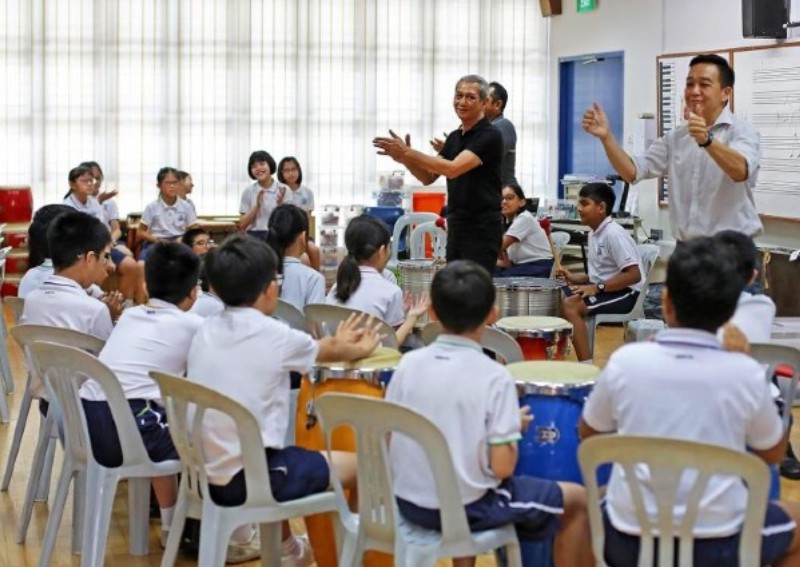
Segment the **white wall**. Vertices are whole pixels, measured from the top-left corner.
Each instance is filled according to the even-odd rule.
[[[548,196],[552,197],[558,171],[558,74],[560,58],[613,51],[624,51],[624,111],[623,140],[626,150],[631,150],[634,127],[637,115],[643,112],[656,113],[656,56],[663,53],[713,50],[723,48],[778,43],[774,40],[755,40],[742,38],[742,9],[740,0],[598,0],[598,8],[593,13],[577,14],[575,0],[564,0],[563,5],[564,13],[551,19],[550,63],[551,83],[549,104],[550,116],[554,117],[549,127]],[[635,186],[639,197],[639,213],[646,229],[661,228],[669,235],[668,211],[658,208],[656,181],[646,181]],[[765,233],[758,242],[800,248],[800,231],[797,224],[765,220]],[[798,19],[800,0],[792,0],[793,18]]]

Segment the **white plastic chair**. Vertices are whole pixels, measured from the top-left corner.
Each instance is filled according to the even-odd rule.
[[[150,376],[159,384],[170,425],[169,429],[182,463],[182,474],[175,514],[162,561],[162,567],[174,565],[186,517],[201,519],[199,567],[220,567],[224,565],[228,542],[234,529],[246,523],[259,523],[261,527],[261,551],[262,565],[276,567],[281,566],[280,541],[282,520],[337,510],[335,493],[329,491],[290,501],[276,502],[272,494],[264,448],[258,423],[251,411],[232,399],[213,390],[179,377],[151,371]],[[203,452],[203,416],[210,410],[223,413],[236,423],[244,465],[247,499],[243,504],[233,507],[218,506],[211,500]]]
[[[478,532],[470,532],[458,488],[457,479],[447,441],[439,429],[426,418],[406,407],[376,398],[339,394],[326,394],[316,400],[316,407],[329,447],[334,429],[340,426],[351,426],[357,439],[358,515],[349,511],[338,477],[331,475],[339,506],[339,513],[345,528],[345,537],[339,560],[339,567],[360,567],[365,550],[375,550],[395,554],[395,565],[405,567],[434,567],[437,558],[479,555],[501,547],[506,547],[509,567],[521,567],[520,549],[514,525]],[[393,491],[391,469],[388,459],[388,433],[399,432],[415,440],[423,449],[431,468],[441,508],[442,532],[425,529],[406,522],[398,511]]]
[[[480,343],[482,347],[490,351],[501,358],[506,364],[510,364],[524,360],[524,356],[520,346],[515,339],[506,333],[496,328],[487,326],[484,330]],[[436,321],[432,321],[425,325],[421,331],[421,339],[426,346],[430,344],[442,333],[442,326],[440,322]]]
[[[578,456],[586,487],[593,551],[599,565],[603,565],[604,531],[596,471],[599,466],[611,462],[623,468],[634,506],[637,520],[642,532],[638,565],[672,567],[675,563],[675,538],[679,539],[680,549],[678,567],[691,567],[693,562],[693,529],[699,510],[700,501],[710,478],[715,475],[728,475],[742,478],[749,489],[739,551],[739,565],[759,565],[763,523],[766,512],[770,482],[770,474],[766,463],[752,455],[712,445],[680,440],[611,435],[600,435],[583,441],[579,447]],[[686,507],[682,521],[676,522],[672,514],[683,472],[694,470],[697,474],[686,501]],[[650,518],[644,506],[643,495],[645,491],[656,500],[658,513],[657,518]],[[669,534],[674,537],[659,538],[658,563],[654,562],[654,533]],[[642,480],[642,465],[648,466],[650,479],[646,484]]]
[[[752,343],[750,347],[750,356],[762,364],[767,366],[766,378],[769,383],[775,374],[775,370],[778,365],[784,364],[792,367],[793,371],[791,378],[778,376],[778,385],[785,404],[783,415],[784,430],[789,428],[791,417],[791,410],[797,389],[798,381],[800,377],[800,349],[787,345],[767,343]]]
[[[111,370],[91,354],[76,348],[52,343],[36,342],[29,348],[38,365],[52,399],[57,401],[63,421],[65,457],[52,510],[48,520],[40,561],[44,565],[49,565],[71,480],[75,477],[76,487],[84,484],[85,499],[77,489],[74,497],[75,509],[84,504],[83,522],[73,521],[73,537],[82,531],[81,556],[81,567],[103,567],[110,520],[118,483],[123,479],[128,480],[129,551],[131,555],[146,555],[149,550],[149,516],[150,486],[152,478],[177,474],[182,469],[178,460],[155,463],[150,460],[128,403],[117,378]],[[81,384],[88,379],[94,379],[100,386],[107,399],[122,448],[122,464],[111,469],[100,464],[94,459],[89,438],[89,433],[79,392]]]
[[[407,227],[428,222],[434,222],[440,217],[434,213],[422,212],[420,213],[408,213],[402,216],[396,221],[393,229],[391,257],[387,265],[390,269],[396,267],[398,263],[399,244],[403,232]],[[409,238],[409,247],[410,245],[410,236]]]
[[[309,326],[304,313],[292,304],[282,299],[279,299],[275,310],[273,314],[274,317],[285,322],[294,329],[302,331],[310,334]]]
[[[596,330],[597,325],[605,323],[621,323],[625,324],[630,321],[644,318],[644,303],[659,255],[659,250],[658,246],[651,244],[642,244],[638,246],[641,259],[641,265],[643,281],[642,287],[633,308],[630,312],[623,314],[598,314],[587,318],[586,322],[588,334],[588,344],[590,356],[593,356]]]
[[[91,335],[68,329],[39,325],[17,325],[10,330],[11,335],[23,351],[28,367],[28,377],[16,424],[0,490],[4,491],[8,490],[18,455],[33,399],[34,381],[36,390],[40,390],[41,376],[38,364],[31,354],[30,347],[34,342],[41,341],[72,346],[97,355],[105,344],[103,340]],[[31,516],[34,501],[47,501],[48,497],[57,433],[52,413],[51,411],[46,418],[40,415],[39,431],[30,471],[16,538],[17,543],[24,543]]]
[[[409,250],[411,259],[422,259],[426,258],[425,242],[425,236],[429,234],[433,244],[433,258],[444,258],[446,255],[446,250],[447,234],[445,230],[439,227],[433,222],[425,222],[416,226],[412,231],[410,237]]]
[[[312,334],[317,339],[335,334],[336,329],[339,323],[345,321],[350,315],[355,314],[361,315],[363,312],[345,307],[336,305],[318,304],[309,304],[304,307],[305,316]],[[381,325],[378,331],[384,337],[380,343],[387,348],[399,349],[399,345],[397,339],[395,331],[391,326],[380,320]]]

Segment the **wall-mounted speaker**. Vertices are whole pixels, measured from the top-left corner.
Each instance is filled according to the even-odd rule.
[[[787,31],[783,26],[789,21],[787,5],[787,0],[742,0],[743,24],[743,38],[767,38],[786,39]]]
[[[539,0],[542,16],[547,17],[562,14],[562,0]]]

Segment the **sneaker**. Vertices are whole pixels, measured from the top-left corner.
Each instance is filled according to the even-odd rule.
[[[297,534],[294,538],[299,550],[296,554],[282,555],[281,560],[281,567],[309,567],[315,564],[315,559],[307,536],[303,535],[297,536]]]
[[[257,529],[253,538],[248,543],[229,543],[227,548],[226,559],[226,564],[237,564],[252,561],[258,559],[261,553],[260,546],[260,535]]]

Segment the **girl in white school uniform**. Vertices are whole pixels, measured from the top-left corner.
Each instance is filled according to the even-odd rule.
[[[313,213],[315,204],[313,191],[303,184],[303,171],[297,159],[292,156],[286,156],[279,162],[277,174],[278,180],[289,188],[285,199],[286,203],[296,205],[308,215],[308,223],[311,224],[310,218]],[[306,244],[306,254],[311,267],[319,271],[321,264],[321,254],[319,248],[313,241],[313,234],[310,234]]]
[[[270,217],[267,241],[279,257],[279,270],[283,277],[283,282],[280,291],[280,298],[301,310],[308,304],[325,302],[325,283],[323,275],[302,263],[300,259],[307,248],[308,240],[308,219],[305,212],[294,204],[283,204],[274,209]]]
[[[553,262],[553,255],[547,235],[531,212],[526,209],[527,203],[523,189],[518,184],[507,184],[502,191],[502,213],[509,225],[503,237],[500,255],[493,275],[502,277],[521,276],[549,278],[551,273]]]
[[[411,332],[418,317],[426,312],[429,304],[427,294],[415,300],[409,297],[404,299],[401,289],[382,275],[390,256],[391,235],[385,223],[379,219],[368,215],[362,215],[351,220],[345,232],[345,244],[348,252],[338,269],[337,280],[326,299],[326,303],[343,306],[361,311],[379,318],[396,329],[398,343],[402,344]]]

